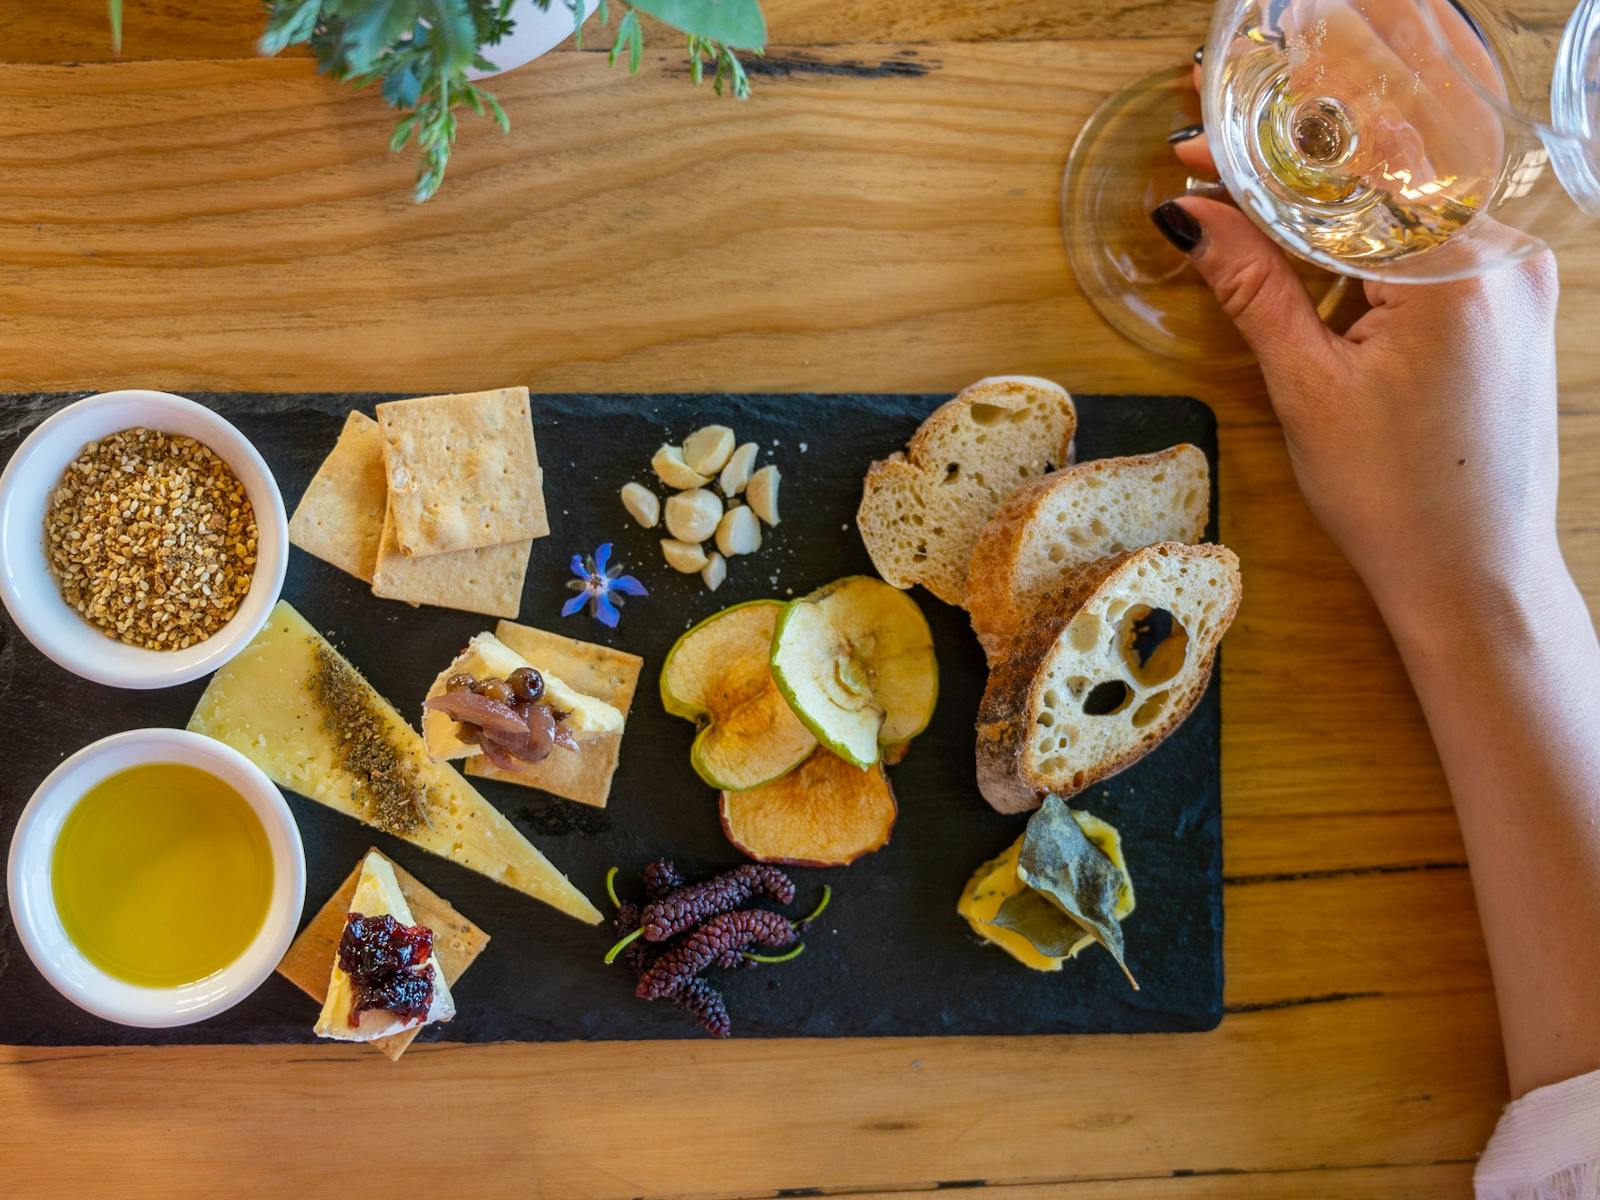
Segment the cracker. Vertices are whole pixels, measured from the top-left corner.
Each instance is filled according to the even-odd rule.
[[[501,641],[538,667],[546,669],[577,690],[611,704],[628,717],[643,663],[639,656],[502,620],[494,631]],[[580,740],[577,753],[558,749],[541,762],[513,772],[495,767],[479,754],[465,760],[465,774],[539,789],[563,798],[601,808],[606,806],[620,755],[623,734],[610,734]]]
[[[375,410],[384,441],[384,457],[395,540],[401,554],[417,557],[523,541],[545,536],[550,533],[526,387],[382,403]]]
[[[502,617],[515,617],[519,612],[532,543],[528,540],[422,557],[405,557],[395,543],[392,516],[383,522],[381,545],[372,582],[374,596],[416,604],[425,604]]]
[[[378,424],[361,411],[350,411],[335,445],[317,471],[300,500],[288,525],[289,542],[369,584],[373,580],[387,501],[387,482],[384,468],[383,438]]]
[[[334,959],[361,871],[360,860],[347,879],[297,937],[278,966],[277,971],[320,1004],[325,1002]],[[392,860],[388,859],[416,923],[425,925],[434,932],[434,951],[447,984],[454,990],[459,979],[491,940],[488,935]],[[392,1060],[397,1060],[423,1027],[417,1027],[368,1042]]]

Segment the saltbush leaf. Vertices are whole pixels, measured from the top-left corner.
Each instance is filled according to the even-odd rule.
[[[992,924],[1018,932],[1046,956],[1063,958],[1085,933],[1109,951],[1136,990],[1139,986],[1126,965],[1121,927],[1116,915],[1117,901],[1124,883],[1123,871],[1085,835],[1065,801],[1051,793],[1028,824],[1018,859],[1017,876],[1028,888],[1004,902]]]

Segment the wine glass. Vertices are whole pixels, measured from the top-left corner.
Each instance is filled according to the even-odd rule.
[[[1152,76],[1111,98],[1088,120],[1070,154],[1062,192],[1063,231],[1072,264],[1088,297],[1115,328],[1147,348],[1178,358],[1228,365],[1248,357],[1232,326],[1147,218],[1157,204],[1182,194],[1226,193],[1276,241],[1304,263],[1303,274],[1325,311],[1337,301],[1342,277],[1416,284],[1458,279],[1501,266],[1562,242],[1600,217],[1600,0],[1219,0],[1204,53],[1203,90],[1196,95],[1188,68]],[[1202,115],[1222,185],[1191,177],[1166,144],[1166,135]]]

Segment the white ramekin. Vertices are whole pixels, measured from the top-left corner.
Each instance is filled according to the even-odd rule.
[[[95,395],[67,406],[43,421],[23,442],[0,475],[0,600],[21,631],[39,650],[63,668],[100,684],[131,689],[161,688],[185,683],[218,669],[246,645],[264,625],[281,589],[288,557],[287,518],[277,484],[260,454],[234,426],[206,407],[176,395],[154,391],[126,390]],[[229,465],[246,489],[254,509],[258,533],[257,561],[251,587],[232,619],[207,640],[182,650],[156,651],[121,643],[92,626],[67,604],[49,567],[44,546],[44,522],[50,496],[65,469],[87,443],[135,426],[189,436],[209,447]]]
[[[41,783],[22,813],[11,843],[6,889],[13,920],[28,956],[50,984],[74,1004],[99,1017],[125,1025],[156,1028],[191,1024],[226,1010],[253,992],[275,970],[295,935],[305,899],[305,860],[298,828],[284,798],[269,778],[243,755],[217,741],[189,731],[151,728],[118,733],[89,745],[66,759]],[[274,868],[273,890],[264,924],[246,951],[231,964],[201,981],[175,988],[144,987],[115,978],[91,962],[69,938],[56,911],[51,875],[53,850],[66,817],[91,786],[129,767],[160,762],[197,766],[229,784],[248,801],[266,831]]]

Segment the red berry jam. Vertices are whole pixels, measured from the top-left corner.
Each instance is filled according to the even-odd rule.
[[[349,1018],[352,1027],[358,1027],[361,1013],[370,1010],[388,1011],[405,1022],[424,1019],[433,1001],[433,972],[427,967],[432,951],[432,930],[420,925],[406,926],[387,914],[371,917],[350,913],[338,949],[338,966],[352,979],[353,1001]]]

